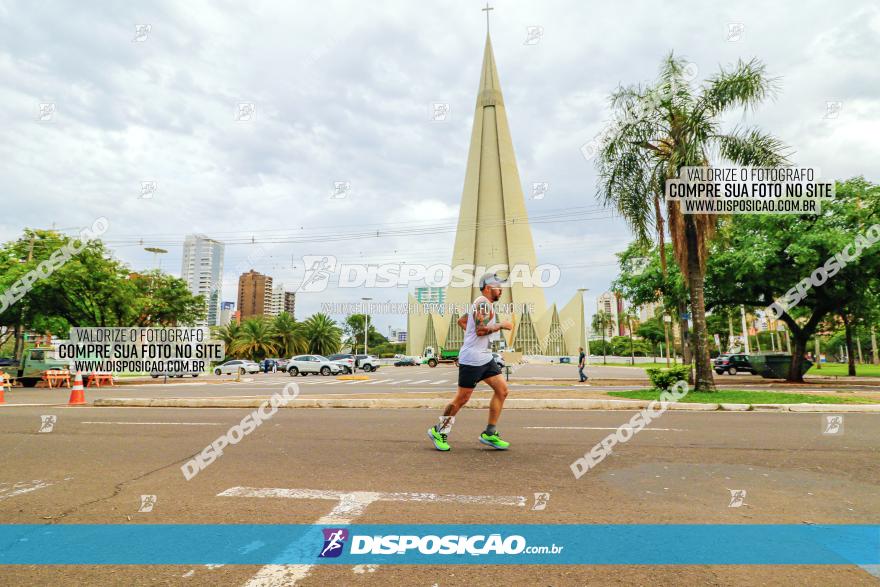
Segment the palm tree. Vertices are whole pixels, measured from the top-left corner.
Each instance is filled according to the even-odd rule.
[[[307,352],[307,343],[302,331],[302,325],[296,322],[292,316],[287,312],[283,312],[274,319],[272,326],[279,354],[284,357],[289,357]]]
[[[619,317],[619,320],[626,323],[629,335],[631,356],[631,364],[634,365],[634,354],[633,331],[633,322],[638,320],[638,316],[630,309],[626,309]]]
[[[309,353],[324,355],[328,355],[337,352],[340,347],[342,331],[330,317],[321,313],[317,313],[308,318],[303,324],[303,335],[305,339]]]
[[[612,322],[611,315],[603,310],[599,310],[594,315],[592,321],[592,330],[601,332],[603,351],[603,364],[607,364],[607,355],[605,341],[605,334],[608,327]]]
[[[223,341],[225,346],[225,354],[228,356],[235,356],[233,350],[234,344],[241,330],[240,325],[236,322],[231,322],[230,324],[218,327],[214,329],[214,336],[215,338]]]
[[[245,320],[241,325],[240,331],[233,344],[233,351],[240,355],[256,361],[274,355],[278,350],[278,345],[275,339],[275,333],[270,321],[262,317],[256,317]]]
[[[775,93],[776,81],[765,75],[765,67],[758,61],[740,62],[731,70],[723,69],[694,91],[687,78],[685,61],[670,54],[663,62],[657,82],[650,86],[621,88],[612,95],[612,106],[618,114],[605,135],[597,160],[600,184],[599,193],[606,206],[613,206],[621,213],[639,240],[649,240],[650,231],[661,219],[658,203],[667,179],[678,178],[681,168],[687,166],[708,166],[711,157],[734,164],[771,167],[787,164],[786,147],[776,138],[757,129],[736,128],[726,133],[721,127],[723,113],[735,107],[754,107]],[[693,350],[696,373],[696,391],[715,391],[710,361],[703,290],[708,244],[714,233],[717,216],[708,214],[683,214],[678,205],[667,201],[667,219],[676,260],[687,282],[690,298],[694,331]]]

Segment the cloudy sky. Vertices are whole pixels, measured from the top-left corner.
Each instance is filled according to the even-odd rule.
[[[107,244],[136,271],[154,265],[144,246],[165,247],[162,268],[179,274],[183,235],[197,231],[226,242],[224,300],[234,300],[238,273],[253,267],[294,289],[303,277],[302,255],[334,254],[340,262],[444,263],[451,258],[453,231],[401,237],[381,233],[407,227],[453,227],[457,218],[486,25],[479,1],[435,2],[158,2],[124,3],[0,2],[0,149],[1,239],[13,239],[26,227],[72,229],[108,217]],[[594,165],[579,150],[598,134],[608,117],[607,96],[616,86],[652,80],[662,57],[672,49],[698,66],[698,80],[739,59],[760,58],[782,85],[778,97],[754,113],[732,115],[726,123],[758,124],[793,146],[796,164],[820,168],[827,179],[862,175],[877,182],[880,126],[880,9],[872,2],[728,2],[721,8],[702,2],[517,2],[498,0],[491,14],[492,36],[529,215],[554,215],[564,221],[533,225],[539,262],[560,265],[563,279],[547,298],[565,303],[578,287],[589,287],[591,298],[607,289],[616,272],[614,255],[631,239],[625,225],[597,202]],[[318,310],[321,302],[359,300],[364,290],[338,290],[298,297],[298,319]],[[371,291],[375,300],[405,301],[407,287]],[[406,325],[404,316],[375,316],[379,330]],[[249,122],[235,120],[239,103],[254,103],[256,115]],[[432,103],[449,103],[447,121],[431,121]],[[549,190],[542,199],[530,198],[532,182],[548,182]],[[347,198],[331,199],[337,181],[351,182]],[[55,104],[49,120],[40,121],[40,104]],[[157,192],[141,198],[143,182],[156,182]],[[527,42],[529,27],[542,27],[537,42]],[[580,213],[576,222],[559,214],[572,208]]]

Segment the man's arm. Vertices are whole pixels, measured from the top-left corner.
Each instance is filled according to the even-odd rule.
[[[498,323],[489,325],[492,313],[491,306],[488,301],[484,300],[476,305],[474,312],[475,331],[478,336],[485,336],[503,329],[512,330],[512,324],[508,321]]]
[[[457,322],[458,326],[463,330],[465,330],[467,326],[468,314],[465,314],[459,318]]]

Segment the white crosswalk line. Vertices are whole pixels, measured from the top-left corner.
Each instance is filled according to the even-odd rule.
[[[431,383],[431,385],[437,385],[442,384],[448,382],[446,381],[448,380],[444,379],[442,380],[441,380]]]
[[[429,379],[423,379],[425,380],[414,381],[409,384],[412,385],[428,382],[432,380]]]
[[[395,384],[400,384],[411,381],[410,379],[405,379],[401,380],[397,380],[391,382]]]
[[[381,380],[373,381],[365,383],[367,385],[375,385],[380,383],[384,383],[394,381],[391,379],[384,379],[386,380]]]

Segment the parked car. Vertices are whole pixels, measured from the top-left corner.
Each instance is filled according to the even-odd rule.
[[[409,366],[415,366],[418,364],[415,359],[407,357],[408,358],[402,358],[394,362],[394,367]]]
[[[257,373],[261,370],[258,364],[249,360],[230,360],[216,366],[213,371],[215,375],[228,374],[234,374],[238,373],[243,374],[247,373],[250,374]]]
[[[18,366],[19,362],[14,359],[7,357],[0,357],[0,368],[5,367],[13,367]]]
[[[261,372],[266,372],[266,365],[268,362],[268,369],[271,373],[273,362],[277,367],[277,369],[281,371],[285,371],[287,366],[287,360],[278,358],[267,358],[260,361],[259,365]]]
[[[376,371],[380,366],[377,357],[370,355],[354,355],[356,368],[364,370],[366,372]]]
[[[343,372],[343,367],[341,364],[331,361],[326,357],[318,355],[300,355],[291,358],[288,363],[288,373],[292,376],[300,375],[304,376],[310,373],[327,376]]]
[[[199,376],[200,372],[192,371],[162,371],[154,370],[149,373],[152,378],[167,377],[171,378],[175,377],[178,378],[182,378],[187,375],[189,375],[194,378]]]
[[[354,355],[350,354],[335,354],[328,357],[329,360],[338,364],[343,367],[343,373],[348,374],[352,373],[354,369],[355,362]]]
[[[722,355],[716,358],[713,365],[716,373],[720,375],[726,372],[728,375],[735,375],[739,372],[756,373],[755,369],[751,364],[747,355],[741,354],[731,354],[729,355]]]

